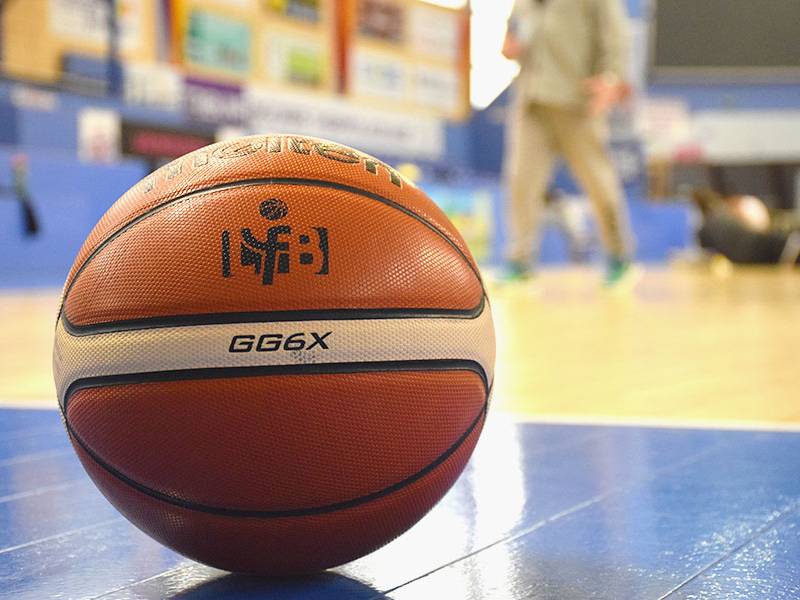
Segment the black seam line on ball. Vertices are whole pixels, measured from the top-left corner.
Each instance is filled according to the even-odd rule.
[[[75,337],[96,334],[135,330],[175,327],[246,323],[266,323],[295,321],[350,320],[364,320],[434,318],[473,319],[482,314],[486,304],[486,297],[482,296],[479,304],[471,309],[409,308],[396,308],[338,309],[216,313],[185,315],[175,315],[105,322],[86,325],[76,325],[70,322],[65,314],[61,318],[66,332]]]
[[[407,478],[374,492],[348,500],[315,507],[275,510],[229,509],[194,503],[170,496],[141,484],[125,475],[101,459],[78,435],[65,417],[65,424],[70,435],[97,464],[111,475],[140,492],[155,499],[189,510],[230,517],[251,518],[277,518],[298,517],[330,513],[358,506],[388,495],[406,487],[426,476],[449,458],[465,441],[485,417],[488,407],[489,389],[480,410],[468,427],[451,446],[430,463]]]
[[[79,276],[96,255],[108,244],[133,226],[172,204],[198,196],[219,191],[243,187],[263,185],[292,185],[328,188],[347,192],[378,201],[410,216],[433,231],[455,249],[476,277],[483,289],[483,283],[480,273],[460,247],[441,230],[431,222],[399,203],[372,192],[344,184],[323,180],[296,178],[257,178],[224,183],[193,191],[162,202],[127,222],[110,234],[89,254],[73,276],[63,295],[62,304],[59,310],[60,317],[68,295]]]
[[[347,362],[345,363],[317,363],[258,366],[226,367],[216,367],[159,371],[91,377],[78,379],[72,382],[64,392],[63,408],[66,414],[68,399],[77,391],[81,389],[143,383],[194,380],[238,378],[283,375],[342,374],[369,372],[426,371],[452,371],[456,370],[473,372],[480,377],[485,389],[489,386],[486,374],[482,366],[476,361],[460,359],[429,359],[423,360]]]
[[[297,509],[271,510],[267,511],[243,509],[228,509],[193,503],[172,497],[142,485],[124,475],[103,461],[88,447],[67,422],[67,427],[71,436],[94,461],[99,466],[117,479],[140,492],[157,500],[189,510],[228,517],[270,519],[274,518],[290,518],[326,514],[355,507],[387,496],[410,485],[426,476],[449,458],[464,442],[482,420],[487,411],[488,404],[485,400],[480,411],[468,428],[449,448],[432,462],[407,478],[378,491],[349,500],[316,507]]]

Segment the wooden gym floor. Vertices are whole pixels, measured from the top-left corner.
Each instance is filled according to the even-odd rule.
[[[751,424],[800,423],[800,403],[797,398],[800,364],[800,273],[768,269],[710,269],[699,268],[647,269],[632,294],[607,294],[601,289],[596,271],[583,269],[545,271],[530,285],[490,285],[490,293],[498,340],[497,373],[493,409],[536,420],[678,423]],[[0,293],[0,397],[6,404],[54,406],[54,390],[50,373],[52,338],[59,291],[46,290]]]
[[[138,532],[111,508],[83,473],[60,425],[49,372],[52,329],[58,294],[51,290],[0,294],[0,501],[0,598],[395,598],[783,598],[800,597],[800,403],[796,397],[800,374],[800,272],[722,268],[712,271],[702,268],[649,269],[632,293],[611,295],[600,290],[598,274],[585,270],[545,271],[532,285],[492,284],[491,295],[498,336],[497,377],[490,419],[472,461],[451,492],[423,521],[384,549],[326,574],[299,580],[267,581],[222,573],[179,557]]]

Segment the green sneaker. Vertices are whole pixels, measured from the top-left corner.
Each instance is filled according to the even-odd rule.
[[[531,279],[533,275],[529,267],[524,263],[517,261],[509,261],[503,274],[502,279],[508,282],[518,282],[527,281]]]
[[[629,260],[613,257],[608,260],[606,272],[604,280],[604,286],[608,289],[625,289],[632,288],[635,284],[638,278],[638,271],[635,267]]]

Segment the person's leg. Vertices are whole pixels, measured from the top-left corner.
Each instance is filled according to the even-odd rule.
[[[607,137],[605,124],[602,120],[588,116],[581,111],[555,108],[547,108],[557,143],[573,174],[591,200],[597,219],[602,242],[609,257],[608,283],[614,283],[614,279],[622,274],[631,259],[632,251],[631,246],[632,240],[623,190],[606,146]]]
[[[517,100],[512,107],[506,130],[507,142],[506,148],[505,173],[507,183],[506,212],[508,239],[505,253],[511,276],[526,276],[538,251],[538,228],[547,184],[551,175],[554,158],[552,140],[546,123],[541,120],[539,108]]]

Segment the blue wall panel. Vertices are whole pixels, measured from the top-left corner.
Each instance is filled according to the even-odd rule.
[[[0,287],[43,286],[61,285],[83,240],[108,207],[135,182],[146,174],[146,167],[138,161],[129,161],[113,166],[80,164],[75,158],[64,155],[49,156],[45,151],[31,154],[29,187],[35,212],[40,222],[41,231],[34,238],[24,235],[22,215],[19,203],[4,197],[0,204]],[[0,179],[5,185],[10,177],[9,161],[11,153],[8,149],[0,149]]]
[[[761,84],[757,85],[717,84],[654,84],[649,87],[649,94],[655,96],[679,97],[686,101],[691,110],[783,110],[800,108],[800,84]]]

